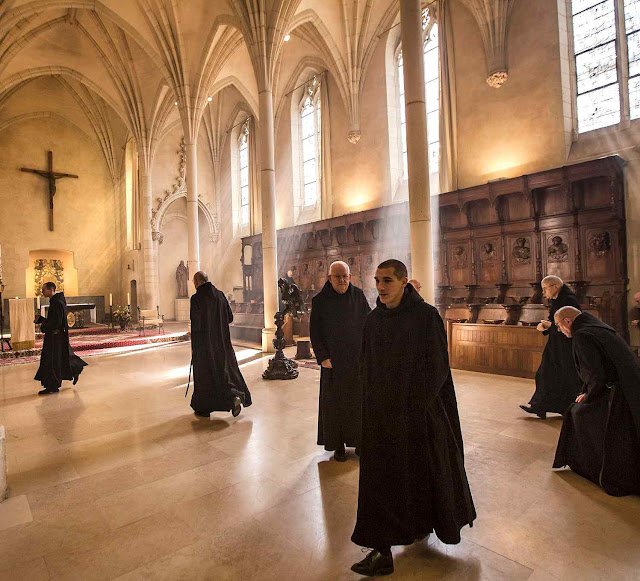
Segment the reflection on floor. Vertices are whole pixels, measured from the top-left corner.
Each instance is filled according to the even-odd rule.
[[[318,580],[357,579],[348,567],[363,555],[349,540],[356,512],[358,463],[352,452],[347,463],[339,464],[315,444],[318,383],[318,370],[301,366],[298,380],[266,382],[260,377],[267,360],[239,348],[242,367],[255,402],[235,419],[229,414],[214,414],[211,420],[195,419],[184,396],[189,370],[190,346],[183,344],[122,355],[93,357],[75,390],[67,387],[57,395],[38,398],[34,364],[0,369],[0,423],[6,427],[10,499],[0,504],[0,579],[159,580]],[[532,579],[639,579],[640,498],[610,498],[593,485],[570,472],[553,473],[550,469],[561,419],[539,420],[524,416],[517,406],[529,399],[533,381],[464,372],[454,372],[465,439],[467,469],[478,512],[476,527],[464,530],[462,544],[448,547],[434,539],[406,548],[395,548],[396,579]]]

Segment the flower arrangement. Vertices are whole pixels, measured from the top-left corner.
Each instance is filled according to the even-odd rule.
[[[125,329],[127,324],[131,321],[131,315],[128,307],[118,306],[113,312],[113,319],[119,323],[121,330]]]

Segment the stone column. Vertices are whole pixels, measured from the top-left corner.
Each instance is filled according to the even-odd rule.
[[[199,247],[198,197],[197,172],[197,143],[186,143],[186,169],[187,203],[188,243],[188,265],[190,280],[196,272],[200,270]],[[191,280],[189,286],[190,292],[196,292]]]
[[[155,244],[153,240],[151,220],[152,219],[153,199],[151,173],[149,169],[145,169],[145,164],[141,163],[139,167],[139,179],[142,201],[142,246],[144,266],[144,293],[143,297],[138,297],[139,304],[141,308],[150,309],[155,309],[159,302],[159,293],[158,257]]]
[[[6,462],[5,439],[5,430],[4,426],[0,425],[0,502],[6,499],[7,493],[7,466]]]
[[[278,309],[278,293],[276,213],[276,205],[274,133],[273,98],[271,87],[259,91],[260,130],[261,164],[262,237],[263,264],[264,314],[265,326],[262,333],[262,348],[266,353],[275,351],[272,341],[275,336],[275,327],[274,316]]]
[[[422,282],[423,294],[426,301],[433,304],[435,300],[433,254],[431,231],[431,222],[426,111],[424,69],[424,48],[422,27],[421,0],[400,0],[402,55],[403,53],[408,171],[409,210],[412,264],[411,277]]]

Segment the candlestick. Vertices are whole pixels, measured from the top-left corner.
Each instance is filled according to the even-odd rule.
[[[40,296],[37,296],[37,307],[38,311],[40,311],[41,305],[41,300]]]
[[[127,293],[127,305],[130,306],[130,293]]]
[[[109,306],[111,307],[113,306],[112,293],[109,293]]]

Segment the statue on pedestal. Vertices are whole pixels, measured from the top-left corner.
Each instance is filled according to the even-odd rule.
[[[176,280],[178,288],[178,298],[188,298],[188,287],[189,273],[188,268],[182,259],[176,271]]]

